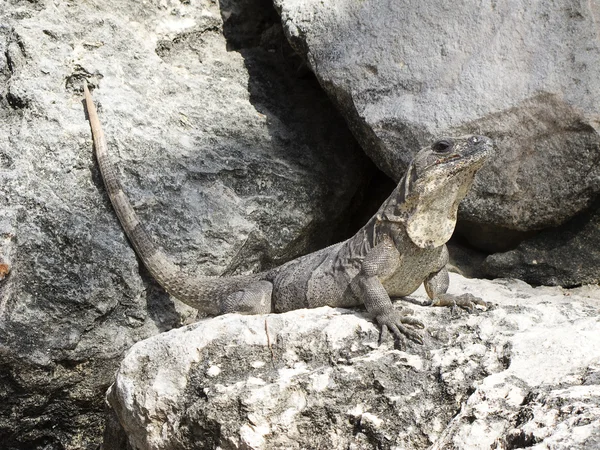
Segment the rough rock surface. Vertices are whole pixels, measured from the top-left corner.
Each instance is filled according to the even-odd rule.
[[[600,201],[588,212],[578,216],[559,228],[544,231],[532,238],[521,243],[516,249],[503,253],[498,253],[488,256],[481,266],[483,273],[489,277],[507,276],[521,279],[536,285],[556,285],[566,287],[577,286],[584,283],[589,284],[600,284]]]
[[[263,316],[227,315],[171,331],[135,344],[124,360],[107,397],[134,449],[242,448],[247,449],[304,448],[402,448],[509,449],[529,447],[563,449],[590,449],[600,444],[600,288],[590,287],[571,292],[557,288],[533,288],[519,281],[475,281],[452,275],[453,293],[474,292],[497,305],[492,310],[470,314],[442,308],[414,307],[416,315],[427,323],[425,346],[410,345],[407,352],[396,350],[388,340],[378,347],[378,329],[359,312],[326,308]],[[106,435],[119,437],[118,426]],[[117,448],[107,439],[105,449]],[[424,291],[414,296],[423,300]]]
[[[500,231],[523,237],[522,232],[560,225],[589,206],[600,191],[600,140],[598,133],[600,110],[600,36],[597,31],[600,9],[596,2],[526,1],[441,2],[434,0],[411,2],[391,0],[376,2],[345,0],[321,2],[302,0],[274,0],[291,43],[304,55],[306,61],[349,121],[363,148],[380,167],[396,180],[400,178],[414,151],[424,142],[444,134],[476,131],[494,138],[498,147],[497,158],[480,172],[471,193],[462,206],[462,218],[489,227],[482,229],[492,236]],[[473,242],[501,245],[505,240],[480,239]]]
[[[255,269],[282,261],[330,241],[352,198],[362,185],[369,163],[311,74],[297,70],[301,63],[286,43],[276,11],[268,1],[146,1],[58,2],[2,2],[0,9],[0,437],[2,449],[94,449],[104,428],[103,397],[124,351],[137,341],[180,324],[192,313],[170,300],[140,268],[112,210],[92,156],[91,135],[82,104],[81,83],[86,77],[96,88],[93,93],[113,152],[132,200],[151,233],[178,262],[207,274]]]

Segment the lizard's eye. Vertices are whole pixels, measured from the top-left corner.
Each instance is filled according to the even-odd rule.
[[[435,142],[432,147],[433,151],[437,153],[449,153],[452,148],[452,142],[447,140],[441,140],[436,142]]]

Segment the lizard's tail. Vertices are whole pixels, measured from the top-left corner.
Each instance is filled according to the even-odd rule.
[[[87,112],[93,137],[96,156],[105,186],[112,204],[122,226],[137,254],[154,278],[167,292],[183,302],[207,314],[211,315],[220,314],[220,300],[258,278],[256,275],[238,276],[222,278],[216,277],[189,277],[161,251],[141,224],[135,212],[122,188],[116,168],[109,157],[107,144],[100,124],[95,106],[87,86],[87,81],[83,85]]]

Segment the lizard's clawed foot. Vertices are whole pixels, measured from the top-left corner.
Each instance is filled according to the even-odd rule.
[[[424,325],[422,322],[402,311],[392,310],[385,313],[379,314],[375,318],[381,329],[380,342],[381,344],[387,329],[391,332],[398,341],[401,348],[406,348],[406,337],[419,344],[423,345],[423,339],[420,333],[404,325],[404,324],[423,329]]]
[[[432,301],[432,306],[445,306],[450,307],[454,310],[455,307],[460,307],[470,312],[474,311],[477,306],[482,307],[486,310],[491,309],[492,304],[484,301],[484,300],[469,293],[466,293],[459,296],[448,294],[440,294]]]

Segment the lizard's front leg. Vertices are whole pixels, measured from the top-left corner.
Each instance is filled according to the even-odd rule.
[[[355,295],[362,299],[368,312],[372,314],[384,333],[386,329],[390,330],[404,347],[405,341],[404,336],[420,344],[424,343],[420,334],[409,328],[404,324],[424,329],[423,323],[394,308],[387,292],[382,284],[381,279],[393,273],[399,261],[399,254],[391,239],[384,239],[365,256],[359,273],[353,281],[352,286]]]
[[[472,311],[476,305],[483,306],[487,308],[489,304],[480,298],[468,293],[459,296],[446,293],[449,286],[449,275],[445,265],[442,269],[429,275],[424,282],[424,286],[427,293],[431,300],[431,306],[447,306],[453,308],[457,306]]]

